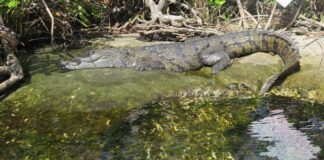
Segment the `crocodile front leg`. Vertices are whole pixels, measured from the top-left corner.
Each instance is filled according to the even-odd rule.
[[[216,55],[220,58],[219,59],[212,67],[212,70],[213,74],[217,74],[219,71],[223,70],[229,66],[230,66],[232,62],[230,58],[227,53],[223,52],[219,53]]]
[[[219,46],[209,46],[201,52],[200,57],[204,65],[208,66],[212,66],[212,70],[213,74],[216,74],[227,67],[231,64],[231,60],[228,54],[224,51],[223,47]]]
[[[139,57],[141,58],[137,58],[135,64],[136,62],[135,67],[135,69],[139,71],[142,71],[156,69],[164,69],[165,67],[163,63],[161,61],[152,59],[151,57]]]

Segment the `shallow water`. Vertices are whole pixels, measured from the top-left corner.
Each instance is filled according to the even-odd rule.
[[[53,110],[34,109],[11,106],[0,108],[0,159],[77,159],[81,158],[86,159],[190,159],[200,158],[205,159],[251,159],[251,157],[259,159],[268,159],[264,156],[281,158],[281,153],[272,150],[279,146],[294,147],[292,143],[280,138],[275,139],[276,143],[265,143],[263,138],[255,140],[255,133],[262,134],[256,131],[251,138],[249,134],[249,126],[255,127],[257,122],[251,123],[258,116],[267,116],[267,109],[278,110],[278,102],[280,102],[281,114],[286,114],[287,120],[272,127],[279,127],[289,122],[289,128],[297,132],[299,137],[303,142],[309,152],[315,147],[317,152],[322,147],[323,131],[302,133],[293,128],[300,128],[305,127],[303,122],[315,117],[320,120],[324,118],[323,106],[284,98],[272,98],[259,100],[254,98],[244,99],[226,99],[214,101],[206,101],[193,98],[167,98],[146,104],[142,108],[125,111],[117,108],[97,111],[82,111],[64,112]],[[282,132],[276,132],[276,136],[267,136],[266,139],[283,136],[291,132],[287,130]],[[267,108],[264,112],[260,112],[259,108]],[[258,146],[257,149],[251,149],[251,145]],[[323,152],[319,156],[323,158]],[[304,159],[310,158],[305,155]],[[317,144],[313,144],[314,139]]]

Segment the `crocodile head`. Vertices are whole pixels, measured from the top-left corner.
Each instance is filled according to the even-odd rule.
[[[88,69],[94,68],[115,67],[121,67],[125,65],[125,61],[127,61],[127,58],[128,52],[125,50],[120,49],[116,48],[108,48],[104,49],[101,49],[93,51],[88,55],[90,56],[79,58],[75,58],[69,61],[61,61],[59,65],[60,65],[61,69],[65,70],[69,70]]]
[[[70,61],[60,61],[59,66],[60,64],[61,69],[66,70],[73,70],[87,68],[92,68],[90,67],[94,66],[94,64],[89,62],[84,62],[79,59],[73,59]]]

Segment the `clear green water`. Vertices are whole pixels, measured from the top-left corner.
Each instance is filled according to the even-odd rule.
[[[260,158],[259,153],[266,150],[264,143],[254,141],[247,133],[249,125],[254,119],[252,115],[256,109],[262,107],[266,102],[268,109],[282,108],[288,116],[289,121],[295,124],[297,128],[304,122],[315,116],[320,119],[324,119],[323,105],[316,104],[284,98],[276,97],[259,100],[254,98],[246,99],[226,99],[214,101],[206,101],[193,98],[168,98],[149,103],[138,109],[124,110],[116,108],[94,111],[66,111],[35,109],[11,106],[1,107],[0,112],[0,159],[121,159],[248,159],[252,157]],[[317,144],[323,148],[323,131],[314,133],[308,133]],[[252,146],[258,146],[256,151]],[[323,151],[319,157],[323,157]]]
[[[175,99],[177,98],[160,101],[150,104],[140,110],[135,111],[136,116],[138,113],[147,114],[140,116],[136,121],[133,113],[126,123],[123,124],[121,128],[112,134],[113,139],[107,142],[105,148],[107,158],[118,159],[141,159],[145,158],[150,159],[196,159],[200,158],[207,159],[230,159],[234,153],[238,150],[238,146],[245,140],[240,137],[245,133],[247,125],[251,122],[250,113],[254,110],[256,99],[246,99],[242,100],[236,99],[216,102],[210,101],[202,101],[191,99]]]

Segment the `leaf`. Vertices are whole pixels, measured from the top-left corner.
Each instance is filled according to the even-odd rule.
[[[219,7],[220,6],[224,4],[225,2],[226,4],[226,0],[209,0],[210,3],[214,5]]]
[[[19,4],[19,1],[13,0],[12,0],[6,5],[10,8],[14,8],[18,6],[17,5]]]

